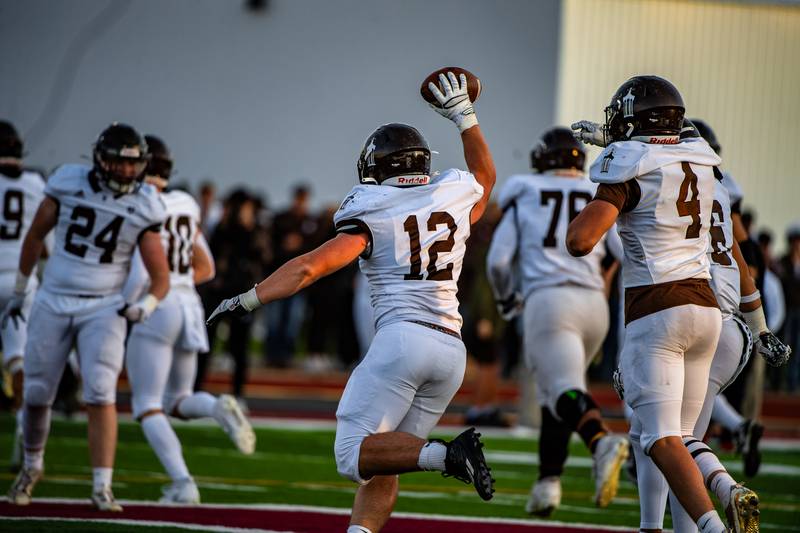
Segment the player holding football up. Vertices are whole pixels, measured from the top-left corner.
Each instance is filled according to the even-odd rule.
[[[208,351],[208,340],[202,303],[194,286],[213,279],[215,272],[214,260],[200,229],[200,209],[192,196],[181,190],[165,190],[169,183],[173,162],[169,149],[161,139],[152,135],[145,135],[151,157],[144,180],[158,189],[166,206],[167,217],[161,232],[162,245],[166,253],[170,274],[170,291],[149,319],[133,326],[127,344],[126,370],[131,387],[133,416],[140,422],[144,434],[173,482],[163,489],[162,502],[192,504],[200,503],[199,491],[184,461],[180,443],[166,415],[187,419],[213,417],[224,429],[242,453],[252,454],[255,447],[255,433],[233,397],[226,395],[216,398],[205,391],[193,392],[198,351]],[[136,254],[124,293],[128,302],[138,299],[150,283],[140,255]]]
[[[625,386],[625,401],[633,410],[631,435],[637,434],[642,451],[652,458],[701,533],[723,533],[727,529],[717,514],[703,484],[703,478],[682,438],[691,439],[709,383],[709,372],[721,328],[721,314],[711,286],[707,253],[715,180],[713,167],[722,161],[705,142],[678,143],[685,109],[681,95],[669,81],[655,76],[635,76],[620,86],[606,109],[605,126],[581,121],[573,126],[581,140],[608,145],[591,167],[591,180],[600,183],[595,197],[568,227],[567,247],[574,256],[587,255],[616,221],[624,247],[623,281],[625,288],[625,340],[620,360]],[[641,528],[646,531],[653,526],[642,521]]]
[[[450,442],[426,440],[463,380],[467,354],[458,332],[461,326],[456,292],[470,226],[482,216],[496,178],[493,161],[477,121],[467,89],[467,78],[450,73],[440,76],[441,89],[429,84],[440,106],[433,108],[458,126],[469,173],[454,168],[431,176],[429,146],[420,133],[410,125],[384,124],[367,138],[357,164],[360,184],[348,194],[334,217],[338,235],[313,251],[288,262],[253,289],[221,303],[208,321],[227,313],[245,313],[271,301],[291,295],[360,257],[360,266],[369,281],[377,331],[368,353],[349,378],[337,411],[336,462],[340,474],[358,483],[349,533],[377,532],[386,524],[397,497],[398,474],[423,470],[438,471],[473,485],[484,500],[492,498],[493,482],[474,429],[469,429]]]
[[[607,506],[616,493],[620,468],[628,454],[627,437],[610,434],[603,422],[598,406],[587,391],[585,375],[588,365],[601,346],[609,327],[609,321],[602,264],[606,254],[605,246],[598,246],[588,255],[576,259],[567,252],[565,241],[568,224],[593,197],[596,186],[584,177],[585,151],[569,129],[557,127],[546,131],[530,156],[535,175],[516,175],[509,178],[500,191],[499,202],[505,213],[494,234],[487,261],[487,272],[502,315],[508,319],[524,307],[524,360],[534,373],[542,420],[539,448],[539,479],[533,487],[525,510],[530,513],[546,517],[559,506],[561,498],[560,476],[567,458],[570,435],[576,431],[593,454],[596,486],[595,501],[600,508]],[[610,248],[621,258],[623,248],[613,228],[608,234]]]
[[[45,195],[24,241],[14,294],[5,311],[7,318],[21,315],[30,277],[43,249],[45,236],[55,227],[54,251],[45,268],[42,286],[37,293],[29,319],[29,335],[24,357],[24,465],[8,493],[9,502],[19,505],[29,505],[33,488],[42,475],[44,450],[50,427],[51,408],[70,349],[76,343],[83,384],[83,394],[88,414],[88,440],[93,476],[92,502],[100,511],[122,511],[110,490],[117,436],[116,385],[123,361],[126,322],[140,322],[149,316],[169,290],[169,272],[159,233],[165,217],[165,207],[154,187],[141,183],[149,156],[147,146],[137,131],[130,126],[114,123],[101,133],[93,148],[93,166],[68,164],[59,167],[46,183]],[[150,291],[135,303],[126,304],[121,294],[133,254],[138,247],[151,280]]]
[[[13,297],[16,273],[23,239],[31,224],[36,208],[44,197],[45,182],[40,174],[22,168],[23,143],[17,131],[10,122],[0,120],[0,196],[2,200],[2,210],[0,214],[0,308],[4,308]],[[28,326],[24,317],[28,315],[38,282],[34,274],[25,290],[26,296],[18,315],[10,316],[0,323],[0,334],[2,341],[4,371],[11,376],[14,399],[13,408],[16,413],[16,425],[12,450],[11,467],[16,470],[21,466],[22,432],[23,358]]]

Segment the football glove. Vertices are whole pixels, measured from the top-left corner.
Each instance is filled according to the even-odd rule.
[[[118,311],[118,314],[125,317],[130,323],[139,323],[147,320],[157,307],[159,303],[158,298],[151,294],[147,294],[138,301],[132,304],[125,304],[125,306]]]
[[[513,294],[506,299],[497,303],[497,309],[500,316],[506,321],[510,321],[521,313],[524,307],[524,303],[520,294],[521,293],[515,291]]]
[[[787,363],[792,352],[791,347],[785,344],[769,330],[768,330],[759,334],[756,344],[756,348],[758,352],[764,359],[768,365],[775,367],[783,366]]]
[[[5,329],[10,323],[15,330],[19,330],[26,321],[25,317],[22,311],[26,295],[24,292],[20,293],[14,292],[2,313],[2,317],[0,320],[0,327]]]
[[[624,401],[624,387],[622,373],[620,368],[616,368],[612,375],[612,383],[613,387],[617,394],[620,400]]]
[[[257,296],[255,287],[249,291],[238,295],[232,298],[223,300],[215,309],[207,319],[206,324],[211,325],[215,322],[227,316],[241,317],[262,305]]]
[[[608,145],[605,125],[585,120],[581,120],[571,125],[574,137],[581,142],[601,147],[604,147]]]
[[[439,78],[441,88],[432,82],[427,85],[441,107],[429,104],[436,112],[455,123],[461,133],[462,132],[478,124],[473,105],[469,98],[467,80],[465,74],[460,74],[457,79],[453,72],[448,72],[446,76],[440,73]]]

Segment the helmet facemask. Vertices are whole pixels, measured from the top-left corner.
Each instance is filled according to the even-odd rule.
[[[117,152],[110,150],[98,150],[95,154],[95,167],[99,172],[101,178],[112,191],[124,194],[132,192],[139,184],[143,178],[148,162],[148,155],[137,147],[125,147]]]

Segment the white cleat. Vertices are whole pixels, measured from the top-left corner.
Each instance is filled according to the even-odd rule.
[[[42,476],[44,471],[31,468],[22,468],[18,474],[14,482],[7,493],[9,503],[22,506],[29,505],[31,502],[33,489]]]
[[[233,396],[227,395],[220,395],[217,400],[214,407],[213,417],[222,427],[242,454],[250,455],[255,452],[256,437],[251,425],[243,413],[236,400]]]
[[[192,478],[188,478],[174,481],[170,484],[163,487],[162,490],[163,495],[159,500],[160,503],[170,503],[195,505],[200,503],[200,496],[198,488],[196,484]]]
[[[610,434],[600,438],[594,453],[594,460],[593,473],[596,489],[594,497],[595,504],[599,507],[604,507],[608,506],[616,494],[618,489],[620,471],[629,454],[629,443],[627,437]]]
[[[97,510],[107,512],[122,512],[123,510],[122,506],[115,500],[111,487],[106,486],[101,489],[92,493],[91,498],[92,503]]]
[[[532,488],[525,509],[527,513],[542,517],[548,517],[560,505],[562,493],[560,478],[557,476],[548,476],[537,481]]]

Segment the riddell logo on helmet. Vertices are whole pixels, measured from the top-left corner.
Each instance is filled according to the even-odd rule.
[[[675,137],[671,136],[667,137],[659,136],[652,137],[646,142],[653,144],[678,144],[680,138],[676,136]]]
[[[429,176],[412,176],[404,177],[406,176],[401,176],[397,178],[397,184],[406,185],[412,185],[427,184],[429,180]]]

